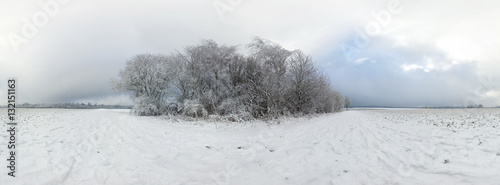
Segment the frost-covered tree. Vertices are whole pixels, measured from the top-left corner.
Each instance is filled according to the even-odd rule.
[[[351,105],[351,101],[346,95],[345,98],[345,107],[347,111],[348,109]]]
[[[260,73],[255,73],[259,76],[253,76],[260,80],[259,87],[257,90],[263,101],[261,106],[266,114],[283,114],[288,111],[286,108],[286,96],[289,86],[289,78],[286,77],[287,73],[289,58],[292,52],[288,51],[280,45],[258,37],[254,37],[251,43],[247,45],[251,52],[252,60],[254,60],[259,67]]]
[[[126,67],[119,72],[118,78],[112,81],[113,88],[117,90],[130,92],[133,99],[140,110],[135,110],[133,111],[140,115],[156,115],[160,114],[165,104],[165,94],[170,82],[173,78],[168,57],[160,55],[146,54],[139,54],[129,59],[126,63]],[[142,112],[144,107],[148,107],[148,111]]]
[[[185,53],[187,72],[192,78],[194,82],[193,93],[194,91],[194,98],[198,99],[205,107],[209,113],[213,114],[217,111],[216,107],[221,103],[223,99],[229,96],[230,84],[230,80],[228,72],[231,61],[238,57],[236,50],[236,46],[231,46],[219,45],[215,42],[211,40],[203,40],[201,44],[194,46],[187,47]]]
[[[171,56],[172,62],[172,66],[174,73],[172,81],[173,85],[177,89],[173,92],[176,94],[175,97],[178,102],[183,102],[187,99],[193,99],[195,95],[196,81],[195,77],[188,72],[188,60],[185,55],[181,53],[176,54]]]
[[[290,58],[290,68],[289,72],[290,84],[290,93],[289,97],[291,109],[294,112],[301,112],[306,114],[313,113],[317,112],[321,110],[318,105],[319,102],[317,101],[322,92],[321,92],[323,88],[328,89],[327,85],[324,81],[323,77],[316,67],[310,56],[307,56],[300,51],[295,51]]]
[[[340,102],[340,97],[342,97],[342,93],[341,95],[340,92],[334,90],[331,85],[330,80],[325,73],[318,72],[318,90],[317,95],[312,101],[316,108],[316,113],[325,113],[338,112],[342,111],[342,109],[344,105],[343,99],[342,98],[342,102]]]
[[[341,93],[337,91],[333,91],[332,94],[334,102],[334,107],[333,111],[336,112],[341,112],[343,110],[345,102],[344,97]]]

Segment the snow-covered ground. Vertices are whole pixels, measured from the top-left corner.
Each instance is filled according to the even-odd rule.
[[[242,123],[186,122],[154,117],[136,117],[123,110],[40,110],[18,109],[17,170],[15,179],[7,175],[7,132],[1,132],[0,147],[1,165],[0,184],[187,184],[379,184],[500,184],[500,109],[453,110],[384,109],[366,110],[355,110],[309,118],[290,118],[279,123],[269,124],[261,122]]]

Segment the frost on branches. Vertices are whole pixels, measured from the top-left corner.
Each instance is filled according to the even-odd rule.
[[[140,116],[152,116],[158,115],[162,114],[160,113],[158,108],[155,104],[149,97],[145,96],[142,96],[135,98],[135,104],[132,110],[133,113]]]
[[[208,116],[208,112],[205,110],[204,106],[199,103],[198,101],[194,100],[188,100],[188,99],[184,101],[183,108],[183,112],[185,116],[194,117],[192,118],[204,117]]]
[[[255,36],[252,42],[246,45],[250,52],[247,56],[238,53],[238,46],[220,45],[211,40],[204,40],[198,45],[185,47],[184,51],[168,55],[140,54],[132,57],[127,61],[126,66],[112,82],[114,90],[129,92],[135,103],[133,113],[143,116],[152,116],[165,114],[207,118],[211,115],[219,116],[232,121],[244,121],[257,118],[269,117],[273,118],[282,115],[297,115],[334,112],[342,111],[346,103],[350,104],[340,92],[334,90],[327,75],[317,68],[311,56],[306,55],[299,50],[289,51],[278,44]]]

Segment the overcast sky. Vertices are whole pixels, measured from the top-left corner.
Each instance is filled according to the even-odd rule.
[[[374,0],[354,1],[332,0],[155,0],[37,0],[15,1],[0,1],[0,79],[4,79],[0,88],[0,97],[6,97],[6,78],[15,77],[18,81],[18,102],[25,103],[85,102],[111,104],[130,104],[129,96],[112,91],[108,83],[124,66],[127,58],[140,53],[170,53],[198,43],[202,39],[212,39],[221,44],[244,46],[254,35],[269,39],[291,50],[299,49],[313,56],[318,65],[330,76],[335,89],[350,97],[354,105],[405,106],[458,106],[475,103],[491,106],[500,105],[500,10],[500,1],[474,1]]]

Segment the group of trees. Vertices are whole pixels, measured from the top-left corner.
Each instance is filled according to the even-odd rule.
[[[337,112],[342,110],[347,101],[341,93],[333,90],[328,77],[316,67],[311,57],[298,50],[290,51],[268,40],[256,37],[247,45],[249,52],[248,56],[238,53],[237,46],[220,45],[211,40],[203,40],[199,45],[186,47],[183,52],[177,52],[169,55],[149,54],[140,54],[132,57],[127,61],[125,69],[121,70],[117,79],[112,81],[114,89],[122,91],[129,91],[136,104],[132,111],[139,115],[181,114],[196,117],[211,115],[236,115],[238,119],[245,119],[292,114],[303,114]]]
[[[471,104],[473,105],[469,105],[465,108],[484,108],[482,104]]]

